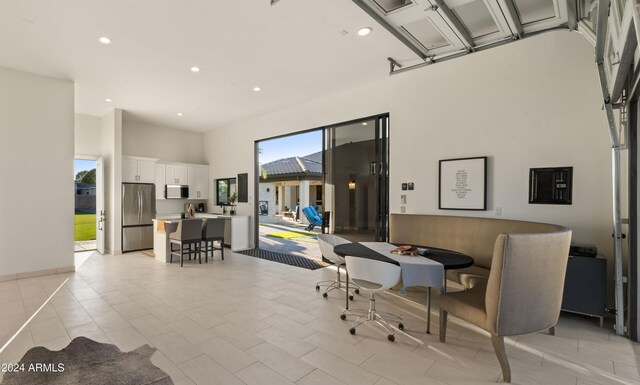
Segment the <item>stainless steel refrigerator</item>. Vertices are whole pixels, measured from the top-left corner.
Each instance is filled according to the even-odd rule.
[[[156,213],[155,198],[155,184],[122,183],[122,252],[149,249],[153,248],[153,221]]]

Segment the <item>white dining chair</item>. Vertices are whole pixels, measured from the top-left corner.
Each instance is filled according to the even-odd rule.
[[[359,285],[360,288],[370,292],[370,301],[369,309],[345,310],[341,316],[341,320],[346,320],[347,315],[354,315],[358,316],[349,330],[351,334],[355,334],[357,327],[366,322],[372,322],[381,327],[388,333],[387,337],[389,341],[395,341],[395,330],[391,325],[388,320],[392,320],[398,323],[397,329],[401,331],[404,330],[402,318],[396,315],[390,313],[377,311],[376,306],[375,294],[380,293],[398,284],[401,278],[401,267],[395,264],[371,259],[350,256],[346,256],[346,266],[352,281]]]
[[[334,247],[341,244],[346,244],[351,242],[341,237],[331,234],[319,234],[317,237],[321,252],[323,257],[334,263],[337,269],[337,275],[335,280],[328,280],[317,282],[315,287],[318,292],[325,285],[325,289],[322,294],[324,298],[328,298],[328,293],[335,289],[339,290],[346,291],[346,279],[348,279],[348,271],[346,269],[345,258],[336,254],[334,251]],[[354,285],[354,287],[350,288],[348,293],[349,299],[353,300],[354,294],[359,294],[359,290],[357,285]],[[347,273],[347,276],[343,282],[340,270],[342,266]]]

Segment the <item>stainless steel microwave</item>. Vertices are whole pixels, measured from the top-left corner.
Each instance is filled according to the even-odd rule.
[[[189,198],[189,189],[188,185],[165,185],[165,198],[170,199],[174,199]]]

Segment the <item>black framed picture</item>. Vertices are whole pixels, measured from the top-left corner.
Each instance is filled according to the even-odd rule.
[[[487,156],[483,157],[476,157],[439,160],[439,209],[458,210],[486,210],[487,176]]]

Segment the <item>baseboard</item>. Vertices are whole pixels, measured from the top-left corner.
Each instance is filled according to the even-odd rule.
[[[10,281],[12,280],[16,280],[16,274],[7,274],[9,275],[4,275],[0,276],[0,282]]]
[[[75,266],[67,266],[65,267],[55,268],[35,271],[13,274],[4,275],[0,276],[0,282],[36,277],[50,275],[72,272],[75,272]]]

